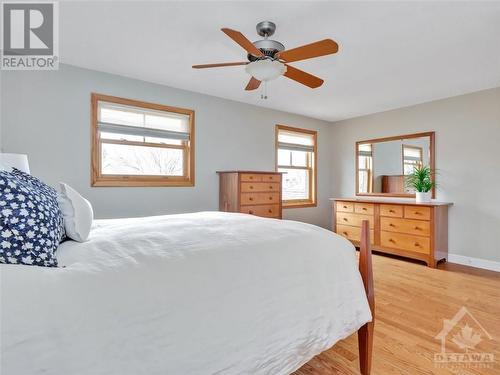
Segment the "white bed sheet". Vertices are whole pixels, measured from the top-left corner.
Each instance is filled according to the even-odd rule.
[[[0,265],[1,318],[0,371],[1,375],[58,375],[253,374],[289,374],[311,358],[354,332],[371,318],[353,247],[347,240],[327,230],[299,222],[259,218],[248,215],[213,212],[128,219],[97,220],[86,243],[67,241],[58,250],[59,269],[13,265]]]

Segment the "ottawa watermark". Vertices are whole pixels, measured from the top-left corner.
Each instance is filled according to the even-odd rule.
[[[486,330],[472,314],[468,311],[466,307],[462,307],[455,315],[452,319],[444,319],[443,324],[443,328],[435,338],[441,341],[441,351],[434,354],[434,359],[435,367],[459,369],[460,368],[493,368],[494,362],[494,354],[489,352],[485,352],[478,349],[479,344],[486,340],[491,340],[492,338]]]
[[[59,56],[59,42],[58,38],[59,26],[58,3],[54,1],[21,2],[5,1],[0,3],[0,18],[2,25],[2,33],[0,55],[0,68],[6,70],[58,70]]]

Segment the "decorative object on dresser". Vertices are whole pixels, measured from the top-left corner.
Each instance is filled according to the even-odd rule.
[[[430,168],[426,166],[420,167],[415,167],[412,173],[406,177],[406,185],[410,187],[415,190],[416,198],[416,203],[423,203],[431,201],[431,190],[435,188],[437,184],[432,180],[433,172]]]
[[[281,197],[282,185],[282,173],[278,172],[246,171],[218,171],[220,181],[219,210],[227,212],[240,212],[258,216],[274,218],[282,218],[282,201]]]
[[[408,176],[412,174],[415,168],[429,167],[432,172],[435,168],[435,132],[426,132],[359,141],[355,144],[356,184],[356,196],[415,197],[415,191],[413,187],[405,183]],[[432,198],[435,198],[435,190],[432,186]],[[435,176],[431,174],[431,179],[433,182]]]
[[[439,202],[417,203],[413,200],[394,201],[369,199],[344,198],[340,199],[333,199],[333,231],[349,239],[355,246],[359,246],[361,231],[361,224],[363,220],[368,220],[370,224],[370,237],[373,250],[419,260],[434,268],[440,260],[446,260],[448,252],[448,208],[453,203],[445,202]]]

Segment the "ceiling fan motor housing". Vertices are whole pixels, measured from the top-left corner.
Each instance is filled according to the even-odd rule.
[[[274,59],[275,53],[285,50],[285,46],[281,43],[277,41],[268,39],[256,41],[252,43],[263,53],[266,58]],[[249,61],[255,61],[263,58],[259,58],[250,54],[247,55]]]

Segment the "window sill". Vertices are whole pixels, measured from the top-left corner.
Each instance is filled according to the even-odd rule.
[[[303,201],[299,202],[284,202],[282,203],[282,207],[283,209],[292,208],[302,208],[313,207],[317,207],[317,203],[315,202],[306,202]]]
[[[131,179],[129,178],[106,178],[101,177],[94,179],[91,183],[92,187],[194,187],[194,180],[184,179],[180,179],[144,178]]]

